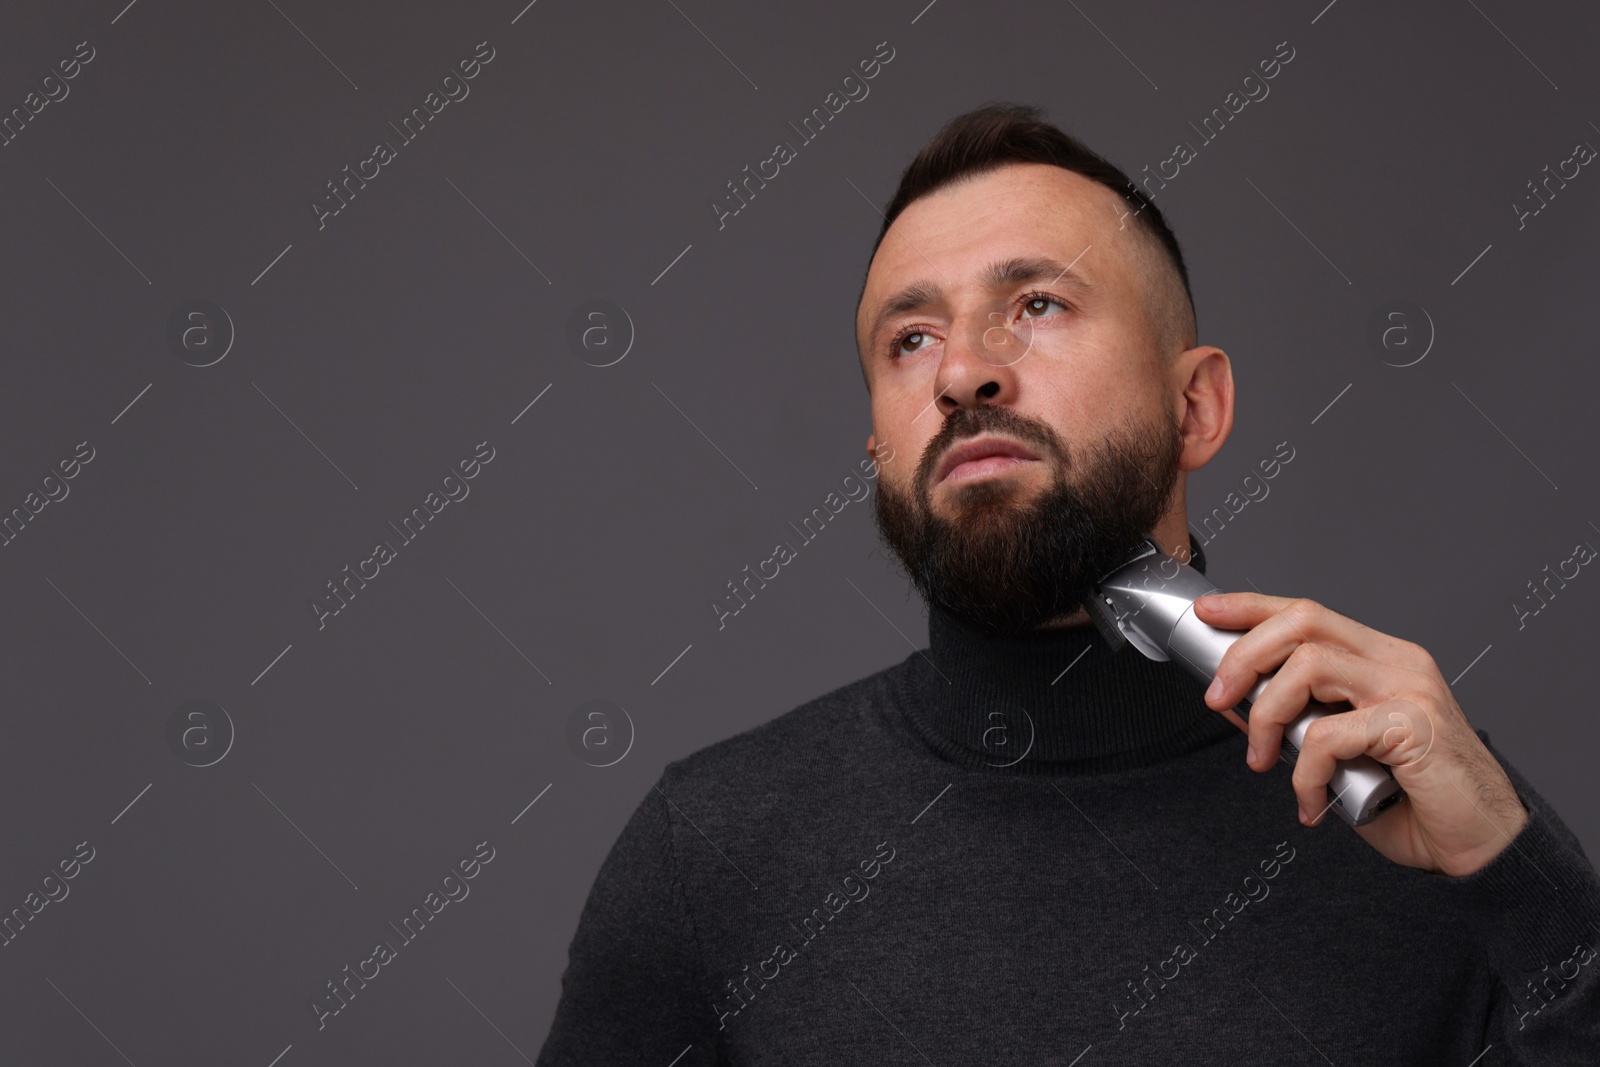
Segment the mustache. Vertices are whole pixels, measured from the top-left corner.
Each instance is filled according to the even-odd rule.
[[[919,462],[916,482],[919,492],[926,492],[940,459],[948,449],[960,441],[990,432],[1011,437],[1033,447],[1044,457],[1053,458],[1064,471],[1070,460],[1065,446],[1053,429],[1044,423],[1020,414],[1009,408],[996,406],[982,406],[958,409],[947,416],[939,431],[928,443]]]

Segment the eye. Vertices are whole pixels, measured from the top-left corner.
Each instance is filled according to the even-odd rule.
[[[888,346],[890,359],[894,359],[920,350],[935,339],[929,334],[919,327],[909,327],[896,334],[891,340]]]
[[[1036,318],[1043,317],[1049,308],[1053,306],[1063,311],[1067,310],[1064,302],[1048,294],[1040,293],[1034,293],[1023,298],[1021,313],[1024,317]]]

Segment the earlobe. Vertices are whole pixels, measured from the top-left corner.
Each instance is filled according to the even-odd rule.
[[[875,447],[875,434],[869,434],[866,443],[866,449],[867,455],[871,458],[876,458]]]

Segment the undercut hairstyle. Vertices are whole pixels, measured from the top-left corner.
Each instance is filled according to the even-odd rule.
[[[1135,236],[1134,248],[1146,281],[1146,313],[1150,328],[1165,353],[1177,344],[1186,349],[1197,344],[1197,323],[1187,270],[1179,243],[1156,205],[1123,171],[1062,130],[1044,120],[1041,108],[1018,104],[992,103],[955,117],[927,142],[903,172],[868,260],[868,267],[895,219],[915,200],[1013,163],[1039,163],[1059,166],[1102,185],[1122,197],[1127,213],[1121,221]]]

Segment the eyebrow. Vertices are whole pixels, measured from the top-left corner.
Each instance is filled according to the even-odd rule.
[[[990,263],[978,275],[978,282],[987,289],[1001,289],[1045,280],[1083,294],[1092,293],[1095,287],[1078,272],[1050,257],[1014,257]],[[869,346],[875,341],[888,322],[898,316],[939,303],[943,298],[943,290],[936,284],[926,280],[911,283],[884,300],[875,314],[867,335]]]

